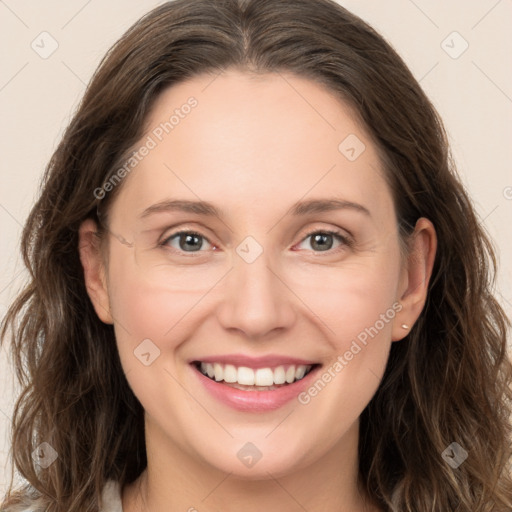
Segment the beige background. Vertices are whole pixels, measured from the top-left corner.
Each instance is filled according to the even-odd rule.
[[[510,64],[512,52],[512,0],[341,0],[340,3],[365,19],[384,35],[400,53],[438,109],[445,122],[462,178],[473,197],[478,213],[499,248],[501,264],[497,295],[510,315],[512,308],[512,244],[510,234],[512,215],[512,129],[512,74]],[[25,0],[0,0],[0,43],[2,50],[0,82],[1,141],[0,206],[1,245],[0,312],[1,317],[24,279],[24,271],[18,255],[18,245],[22,225],[37,194],[40,176],[76,106],[93,71],[107,49],[142,14],[162,2],[147,0],[69,0],[37,2]],[[7,481],[8,426],[14,402],[11,373],[3,347],[0,356],[0,495]],[[52,44],[59,46],[53,54],[44,59],[38,54],[52,50]],[[467,51],[459,55],[468,43]]]

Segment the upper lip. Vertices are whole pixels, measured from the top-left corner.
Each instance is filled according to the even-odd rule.
[[[230,364],[239,367],[243,366],[254,369],[270,367],[276,367],[282,365],[311,365],[320,364],[316,361],[306,360],[304,359],[282,355],[268,354],[270,355],[256,357],[239,354],[228,354],[226,355],[217,355],[195,358],[189,361],[191,363],[201,362],[206,363],[211,363]]]

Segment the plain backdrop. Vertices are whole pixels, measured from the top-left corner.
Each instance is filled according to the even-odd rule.
[[[461,178],[472,196],[478,213],[499,250],[500,270],[496,295],[510,316],[512,307],[512,244],[510,235],[512,215],[512,75],[510,63],[512,52],[512,0],[340,0],[340,3],[370,23],[397,49],[439,111],[447,129]],[[133,22],[150,9],[162,3],[154,0],[49,0],[42,2],[23,0],[0,0],[0,113],[1,125],[0,221],[1,231],[0,316],[4,315],[7,307],[22,285],[25,274],[19,255],[19,242],[23,223],[37,195],[40,177],[94,70],[105,52]],[[0,495],[5,488],[9,475],[6,464],[9,447],[9,424],[14,404],[13,374],[7,359],[6,348],[2,346],[0,357]]]

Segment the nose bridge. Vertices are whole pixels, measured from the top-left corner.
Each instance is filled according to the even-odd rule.
[[[234,257],[232,271],[229,273],[227,291],[224,297],[219,318],[225,328],[235,328],[244,332],[248,337],[260,337],[272,330],[288,326],[293,320],[293,308],[284,284],[272,268],[271,251],[264,250],[261,246],[257,247],[252,240],[246,240],[237,247],[237,253]]]
[[[274,272],[271,269],[272,263],[268,252],[264,252],[253,261],[247,261],[242,257],[236,258],[232,274],[235,287],[239,287],[241,293],[246,297],[248,292],[250,297],[260,300],[265,299],[266,301],[272,300],[277,292],[275,280],[277,279]]]

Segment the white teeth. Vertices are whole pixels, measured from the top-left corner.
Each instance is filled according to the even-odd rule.
[[[274,378],[273,371],[269,368],[264,368],[260,369],[257,369],[255,373],[255,386],[272,386],[274,383]]]
[[[295,368],[294,366],[290,366],[286,372],[285,376],[287,384],[288,383],[293,383],[295,379]]]
[[[213,378],[215,373],[213,364],[209,363],[206,363],[206,369],[207,375],[211,378]]]
[[[226,365],[224,368],[224,381],[228,383],[233,383],[237,382],[237,370],[235,366],[231,365]]]
[[[306,368],[305,366],[298,366],[295,373],[295,379],[298,380],[302,379],[303,378],[305,374]]]
[[[239,384],[248,385],[254,385],[255,383],[255,377],[254,370],[250,368],[246,367],[239,367],[237,373],[237,381]]]
[[[277,384],[284,384],[286,381],[286,376],[285,371],[283,366],[278,366],[274,371],[274,383]]]
[[[224,373],[222,365],[221,365],[218,363],[214,363],[214,377],[216,381],[220,381],[224,379],[223,373]]]
[[[223,365],[219,363],[205,363],[201,362],[200,367],[201,372],[217,382],[222,381],[229,383],[244,385],[248,386],[269,387],[275,385],[290,384],[303,378],[312,367],[311,365],[291,365],[287,369],[282,365],[273,369],[269,367],[254,370],[250,368],[242,366],[238,368],[231,364]]]

